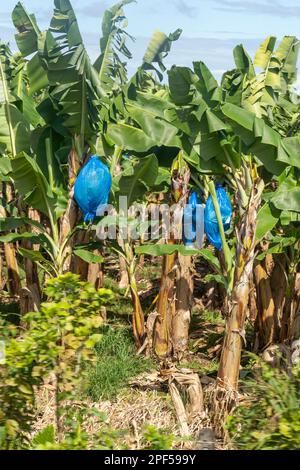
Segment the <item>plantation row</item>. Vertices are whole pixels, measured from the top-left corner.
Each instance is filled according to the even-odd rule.
[[[241,44],[233,50],[235,68],[225,73],[219,84],[205,64],[196,58],[192,69],[175,65],[167,72],[163,63],[174,41],[180,40],[181,30],[168,35],[155,31],[140,66],[132,77],[127,77],[126,62],[131,56],[123,7],[133,0],[123,0],[104,13],[99,58],[92,64],[84,45],[70,0],[56,0],[49,30],[41,31],[35,19],[19,2],[12,13],[19,52],[13,54],[7,44],[0,43],[0,227],[1,233],[0,284],[5,298],[16,299],[20,302],[21,320],[14,326],[4,315],[0,317],[0,337],[5,343],[5,359],[0,367],[0,443],[7,448],[16,437],[21,441],[32,423],[36,388],[41,387],[45,378],[54,373],[57,392],[57,439],[63,441],[61,401],[74,399],[83,360],[92,363],[94,346],[100,341],[99,329],[105,305],[113,301],[113,293],[103,288],[106,260],[112,253],[118,261],[121,284],[130,291],[132,302],[132,329],[137,353],[155,357],[161,375],[167,377],[171,395],[178,418],[183,405],[178,389],[186,387],[190,414],[203,412],[202,388],[198,375],[191,370],[180,371],[177,366],[188,350],[193,298],[194,260],[200,258],[210,266],[204,281],[220,288],[226,325],[214,397],[215,413],[228,413],[237,399],[242,348],[258,353],[279,342],[287,348],[296,364],[300,333],[300,100],[293,86],[297,78],[298,39],[287,35],[278,45],[275,37],[268,37],[259,48],[253,61]],[[188,239],[171,237],[145,241],[152,224],[147,217],[142,222],[140,241],[130,237],[130,230],[123,237],[117,224],[116,240],[98,241],[96,233],[113,222],[110,215],[99,217],[99,209],[110,202],[120,217],[113,220],[120,225],[125,215],[119,207],[119,196],[127,197],[128,207],[138,203],[148,212],[159,204],[177,205],[182,215],[190,211],[191,228]],[[140,263],[151,263],[158,259],[162,266],[160,286],[157,297],[146,313],[143,308],[136,273]],[[206,237],[202,248],[195,243],[198,224],[205,224]],[[249,323],[255,329],[252,345],[246,344],[246,327]],[[196,209],[206,204],[204,221],[196,218]],[[137,217],[130,216],[128,226],[137,226]],[[188,434],[185,421],[181,419],[182,434]]]

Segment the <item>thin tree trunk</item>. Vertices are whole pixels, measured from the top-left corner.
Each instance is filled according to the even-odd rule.
[[[248,306],[250,287],[253,269],[255,250],[255,240],[257,215],[261,200],[261,196],[263,189],[263,183],[258,177],[253,184],[253,186],[249,200],[249,205],[242,218],[237,233],[237,250],[234,283],[230,304],[230,315],[227,321],[224,341],[218,374],[218,385],[228,390],[237,390],[239,377],[242,344],[245,339],[245,329],[244,325]]]
[[[163,359],[170,355],[172,351],[171,334],[171,326],[172,318],[175,318],[176,307],[175,302],[175,289],[176,267],[177,254],[167,255],[163,257],[163,265],[160,289],[157,305],[157,317],[154,325],[153,338],[153,345],[156,355],[161,359]]]
[[[102,288],[103,286],[103,268],[102,263],[92,263],[88,265],[88,269],[87,280],[97,289]],[[95,250],[93,254],[100,255],[99,250]]]
[[[218,308],[221,299],[221,313],[224,318],[228,317],[229,311],[229,301],[227,293],[225,286],[212,280],[212,286],[213,286],[211,298],[210,299],[208,295],[208,299],[213,308]],[[224,251],[217,251],[217,255],[219,260],[222,272],[224,277],[226,277],[226,264],[224,255]],[[219,294],[219,300],[217,297],[216,292],[220,293]]]
[[[87,262],[78,257],[74,255],[73,255],[71,260],[70,271],[75,274],[79,275],[82,281],[86,281],[88,277],[89,265]],[[74,238],[74,244],[84,244],[89,242],[89,233],[85,231],[81,231],[77,232]]]
[[[267,347],[273,343],[276,331],[275,326],[276,326],[275,313],[275,305],[272,292],[269,273],[268,275],[266,264],[268,262],[266,258],[263,262],[257,263],[254,269],[254,274],[256,286],[258,310],[257,324],[259,335],[259,348],[262,349]]]
[[[0,290],[2,290],[4,288],[5,284],[5,278],[3,276],[3,265],[4,267],[3,261],[3,257],[1,247],[0,248]]]
[[[4,243],[4,251],[6,263],[8,280],[8,285],[9,291],[11,295],[16,296],[20,295],[21,287],[21,282],[19,272],[18,262],[17,261],[15,248],[12,243]]]
[[[146,338],[146,333],[144,315],[143,309],[140,301],[137,284],[135,276],[135,264],[134,255],[132,249],[128,242],[125,245],[127,271],[128,275],[133,307],[133,331],[135,343],[138,350],[143,346]]]
[[[191,319],[192,296],[193,292],[193,279],[191,271],[192,261],[192,257],[188,256],[183,256],[179,254],[178,257],[178,264],[176,288],[176,307],[172,321],[172,342],[174,355],[180,360],[188,348],[189,330]]]
[[[67,208],[65,214],[61,217],[60,222],[60,239],[59,237],[60,244],[64,243],[67,237],[70,233],[75,227],[77,223],[79,215],[79,210],[77,205],[74,199],[74,185],[78,172],[80,168],[80,162],[79,157],[74,148],[70,152],[68,160],[69,160],[69,196]],[[72,252],[72,246],[73,242],[71,239],[66,251],[66,256],[63,268],[65,273],[66,272],[70,271],[72,262],[71,256]]]
[[[25,257],[24,259],[24,263],[26,282],[26,289],[22,289],[22,292],[20,302],[20,310],[22,315],[32,311],[38,311],[40,307],[41,301],[41,291],[39,279],[38,275],[38,271],[36,263],[33,263],[30,259]],[[29,207],[28,211],[28,215],[29,219],[40,222],[40,214],[35,210]],[[26,249],[38,251],[40,247],[39,245],[33,245],[30,241],[24,240],[21,245]],[[34,233],[38,233],[38,230],[34,227],[29,226],[26,228]]]
[[[11,295],[16,296],[20,295],[21,287],[22,287],[21,282],[15,247],[13,243],[4,243],[4,255],[6,264],[7,272],[7,283],[8,289]],[[7,184],[3,184],[3,195],[6,202],[7,203],[11,202],[12,198],[12,192],[11,187]],[[0,205],[0,216],[4,218],[8,216],[4,207]]]
[[[136,281],[134,273],[130,273],[129,278],[130,276],[130,288],[133,306],[134,307],[133,318],[133,332],[136,346],[139,350],[143,346],[146,336],[145,323],[144,318],[144,314],[142,306],[140,300]]]
[[[176,349],[181,356],[181,350],[186,349],[187,345],[188,325],[190,321],[190,304],[188,307],[190,293],[186,286],[187,274],[183,260],[179,273],[179,277],[176,284],[176,276],[178,273],[178,265],[179,261],[178,254],[174,253],[173,255],[165,255],[163,258],[163,265],[161,281],[157,307],[157,314],[154,326],[153,337],[153,345],[156,355],[161,359],[171,356]],[[174,233],[170,234],[168,244],[180,243],[179,237],[176,232],[180,229],[182,234],[182,211],[187,201],[188,193],[188,187],[190,179],[190,171],[181,154],[173,163],[172,168],[172,196],[171,205],[175,209],[173,212],[173,219]],[[180,307],[181,311],[177,313],[177,307]],[[180,277],[181,275],[185,276],[181,281]],[[185,294],[188,299],[183,299]],[[177,218],[180,214],[180,223],[178,218]],[[175,291],[179,288],[179,292]]]
[[[288,319],[285,315],[285,308],[287,297],[287,286],[286,259],[284,255],[277,255],[274,257],[275,265],[272,273],[271,280],[271,285],[275,308],[274,317],[276,321],[277,335],[279,336],[275,339],[279,339],[281,343],[286,339],[288,332]]]
[[[293,292],[293,296],[291,304],[291,320],[289,332],[289,339],[292,340],[296,340],[300,338],[300,272],[296,272],[295,280]]]

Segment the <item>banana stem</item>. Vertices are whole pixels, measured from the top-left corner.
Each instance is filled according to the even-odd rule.
[[[116,168],[119,162],[119,160],[121,156],[123,149],[120,147],[116,146],[114,154],[112,158],[110,170],[112,178],[113,176],[114,178]]]
[[[136,279],[135,277],[136,261],[133,254],[132,248],[127,241],[124,245],[125,253],[125,257],[127,265],[127,269],[132,299],[134,309],[133,316],[133,330],[135,342],[138,349],[142,347],[145,337],[145,327],[144,314],[142,306],[140,301]]]
[[[47,137],[45,141],[46,147],[46,152],[47,166],[48,170],[49,182],[51,190],[53,190],[54,186],[53,166],[53,162],[52,161],[53,157],[52,138],[52,130],[50,130],[50,137]]]

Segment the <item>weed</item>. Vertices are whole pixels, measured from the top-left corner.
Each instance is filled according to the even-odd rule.
[[[101,399],[111,399],[115,398],[120,390],[127,385],[129,379],[143,372],[151,369],[151,361],[147,360],[140,356],[136,356],[134,345],[129,332],[124,329],[117,328],[105,327],[103,330],[103,335],[101,341],[96,347],[97,362],[96,365],[91,367],[89,371],[89,386],[88,393],[93,400],[97,401]]]

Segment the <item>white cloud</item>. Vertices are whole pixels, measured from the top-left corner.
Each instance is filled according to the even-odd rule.
[[[217,6],[214,8],[220,11],[236,13],[246,13],[262,15],[263,14],[271,16],[284,17],[300,17],[300,6],[291,5],[287,5],[286,2],[282,3],[277,0],[262,0],[258,1],[246,0],[209,0],[210,2],[213,1]]]

